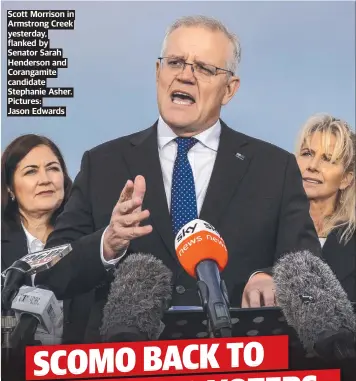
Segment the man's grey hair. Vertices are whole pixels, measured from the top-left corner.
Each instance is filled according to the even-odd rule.
[[[232,47],[232,54],[226,63],[226,69],[230,71],[235,74],[239,65],[241,57],[241,49],[240,42],[237,36],[229,31],[220,21],[216,19],[211,17],[198,15],[199,16],[187,16],[180,18],[173,23],[168,29],[165,36],[162,46],[161,52],[161,56],[164,56],[167,44],[168,39],[171,33],[175,30],[181,27],[203,27],[208,29],[212,31],[219,31],[225,34],[226,37],[230,40]]]

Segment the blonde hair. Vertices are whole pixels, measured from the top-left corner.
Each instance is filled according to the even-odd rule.
[[[342,233],[340,237],[340,242],[347,243],[355,232],[356,218],[355,174],[355,152],[356,141],[355,134],[351,129],[347,123],[330,115],[324,114],[311,116],[303,126],[297,143],[296,152],[299,155],[304,144],[310,145],[311,136],[316,132],[322,133],[322,148],[327,155],[331,155],[331,161],[341,163],[344,168],[344,174],[349,173],[353,173],[351,184],[345,189],[339,192],[333,214],[325,218],[322,234],[326,236],[335,229],[342,228]],[[332,134],[336,139],[335,147],[331,153],[330,144]]]

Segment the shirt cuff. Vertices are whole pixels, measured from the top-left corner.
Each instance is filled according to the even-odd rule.
[[[106,269],[109,269],[113,267],[126,255],[127,249],[126,249],[120,257],[112,259],[113,260],[107,261],[105,260],[104,255],[104,250],[103,246],[104,242],[104,235],[108,227],[104,230],[104,231],[101,238],[100,248],[100,252],[101,260],[103,264]]]
[[[263,271],[256,271],[250,276],[248,281],[249,281],[253,278],[252,277],[259,273],[263,273]]]

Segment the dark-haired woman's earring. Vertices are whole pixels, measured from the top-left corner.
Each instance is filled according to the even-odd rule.
[[[12,194],[11,193],[10,197],[13,202],[15,200],[15,196]]]

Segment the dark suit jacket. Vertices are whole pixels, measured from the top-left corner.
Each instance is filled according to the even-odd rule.
[[[64,320],[63,329],[63,343],[83,343],[85,330],[91,306],[93,302],[94,292],[92,291],[72,298],[64,300],[63,305]],[[2,226],[1,247],[1,271],[3,271],[12,265],[16,261],[28,253],[27,242],[25,233],[21,226],[14,223],[10,223],[8,229]],[[30,277],[25,284],[32,285]]]
[[[187,275],[178,263],[174,249],[174,240],[158,154],[157,123],[149,129],[102,144],[84,154],[80,172],[74,182],[71,195],[48,241],[48,247],[72,242],[73,252],[37,280],[49,284],[59,297],[67,297],[96,288],[96,301],[90,321],[91,333],[97,332],[111,275],[104,268],[99,255],[101,237],[110,220],[113,208],[116,204],[127,179],[134,179],[136,175],[143,175],[146,180],[147,190],[143,205],[151,214],[147,222],[153,226],[153,232],[149,235],[132,241],[128,252],[151,252],[173,271],[174,277],[173,305],[200,305],[196,287],[196,280]],[[309,212],[309,204],[303,188],[300,172],[294,156],[279,148],[232,130],[222,122],[222,129],[218,151],[212,175],[199,218],[210,223],[218,230],[225,241],[229,255],[229,262],[222,275],[227,285],[230,301],[233,306],[239,306],[244,287],[254,270],[270,268],[283,253],[305,248],[320,254],[320,245]],[[98,340],[97,336],[89,336],[91,340]]]
[[[356,232],[346,244],[340,243],[339,238],[342,231],[336,230],[329,234],[322,250],[322,255],[324,259],[332,269],[348,296],[349,300],[356,303],[356,266],[355,262],[356,254]]]
[[[4,223],[2,223],[1,234],[1,272],[2,272],[12,265],[15,261],[19,259],[28,253],[27,243],[26,236],[24,231],[21,227],[16,224],[11,222],[5,227]]]

